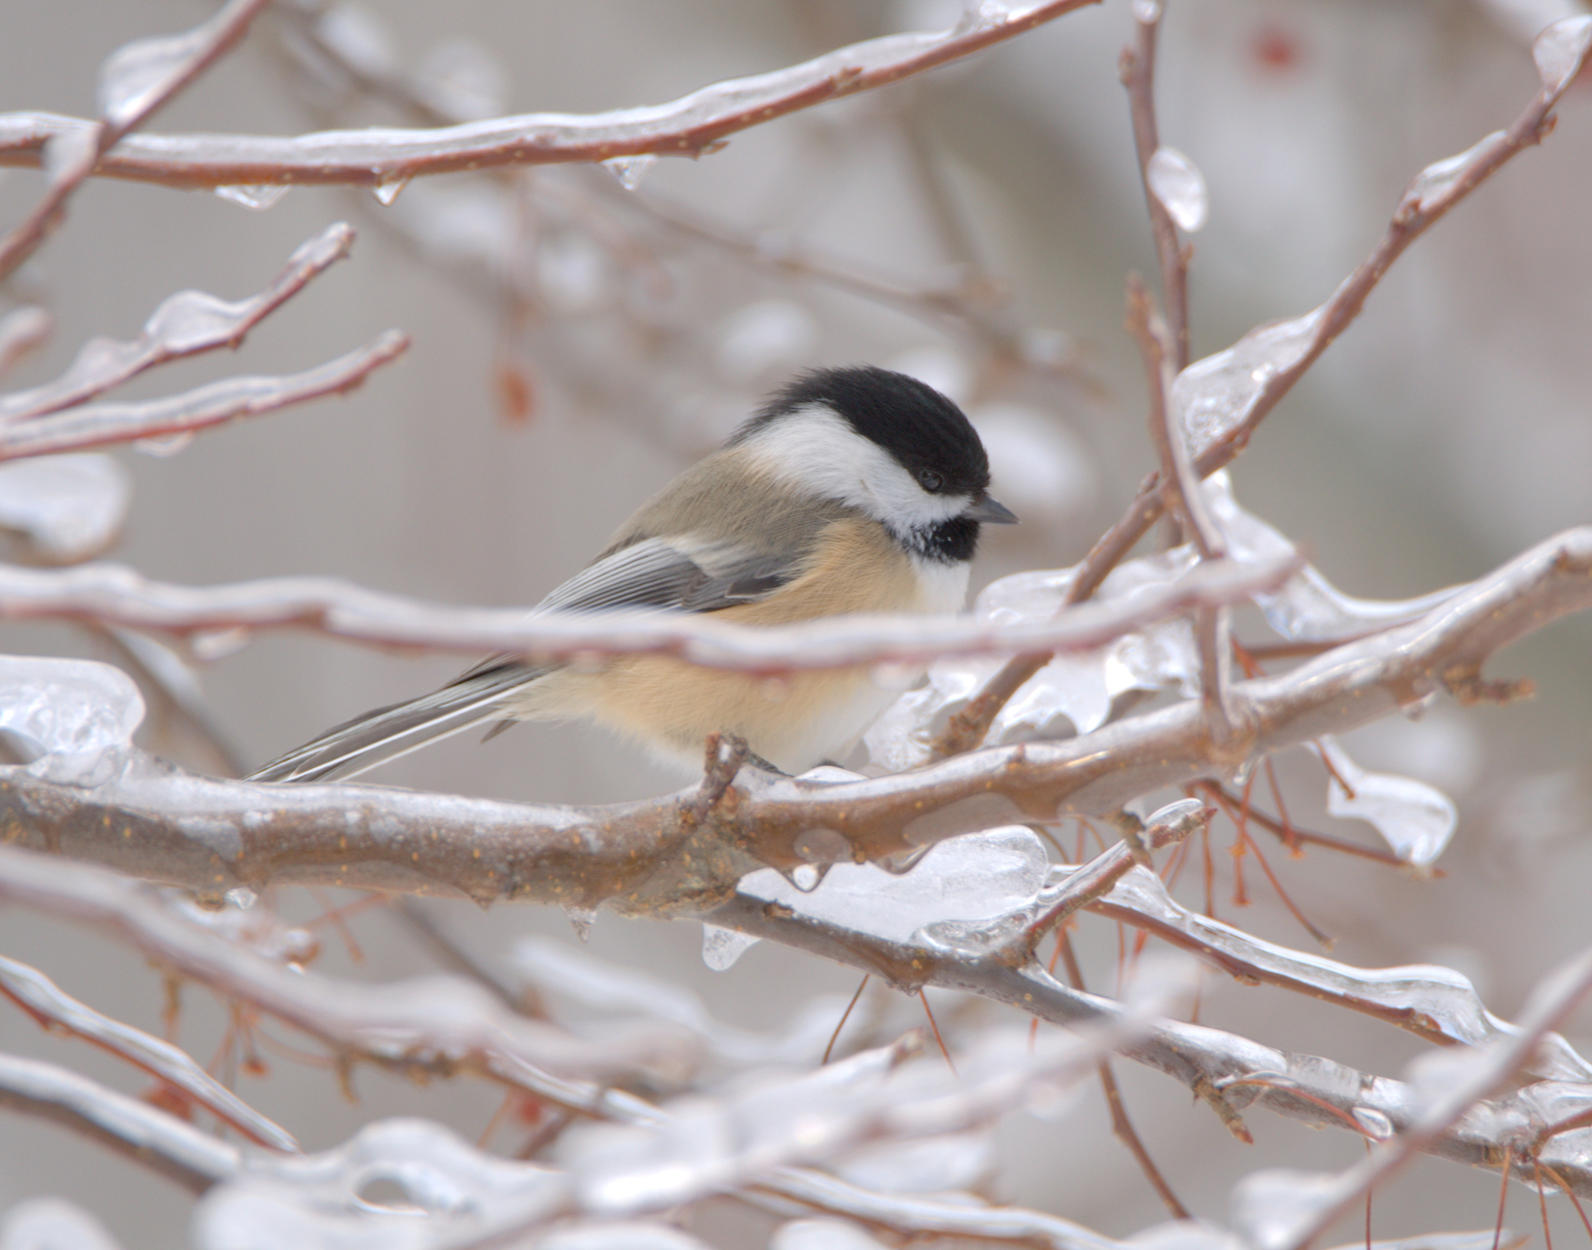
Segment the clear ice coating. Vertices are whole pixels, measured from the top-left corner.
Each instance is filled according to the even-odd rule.
[[[474,1148],[440,1125],[413,1119],[391,1119],[369,1124],[341,1146],[318,1154],[285,1156],[252,1151],[239,1175],[210,1189],[196,1207],[191,1228],[192,1243],[201,1250],[261,1250],[274,1246],[337,1246],[348,1250],[417,1250],[454,1236],[476,1236],[496,1225],[546,1218],[557,1204],[567,1200],[567,1180],[538,1165],[499,1159]]]
[[[215,187],[214,193],[219,197],[253,211],[266,211],[279,202],[291,188],[285,184],[230,184]]]
[[[1332,737],[1320,738],[1321,750],[1331,766],[1353,791],[1352,798],[1335,779],[1328,779],[1327,807],[1330,814],[1338,818],[1358,818],[1373,825],[1392,849],[1403,861],[1418,867],[1430,867],[1447,846],[1457,825],[1457,810],[1452,800],[1434,787],[1409,777],[1371,772],[1358,766]]]
[[[1506,132],[1499,130],[1490,133],[1466,150],[1428,165],[1417,174],[1408,187],[1400,205],[1400,213],[1424,211],[1453,191],[1467,175],[1480,156],[1486,151],[1507,140]]]
[[[908,941],[923,927],[938,921],[991,919],[1015,910],[1032,899],[1044,883],[1049,858],[1039,838],[1027,827],[1009,826],[948,839],[931,846],[910,871],[898,875],[873,864],[835,863],[816,889],[803,892],[774,870],[762,870],[741,879],[740,892],[787,906],[799,914],[831,922],[890,941]]]
[[[103,63],[98,76],[97,99],[100,115],[117,128],[130,124],[172,87],[189,62],[212,37],[221,15],[217,15],[193,29],[179,34],[138,39],[115,50]]]
[[[1297,318],[1264,324],[1248,332],[1233,346],[1192,363],[1179,374],[1171,389],[1172,410],[1191,440],[1191,450],[1197,455],[1245,422],[1270,379],[1297,366],[1311,348],[1321,317],[1320,307]]]
[[[86,175],[98,158],[98,128],[92,124],[82,124],[52,135],[45,143],[42,155],[42,167],[53,185]]]
[[[1331,640],[1411,619],[1428,611],[1454,594],[1448,589],[1406,600],[1368,600],[1347,595],[1327,580],[1313,565],[1305,565],[1276,591],[1258,593],[1254,598],[1272,629],[1285,638],[1312,641]],[[1212,474],[1203,485],[1209,512],[1220,528],[1233,558],[1258,561],[1285,556],[1295,548],[1283,534],[1235,502],[1229,475],[1224,471]]]
[[[1192,625],[1186,620],[1169,620],[1127,633],[1095,651],[1059,653],[1008,702],[993,724],[985,741],[999,743],[1085,734],[1104,724],[1116,699],[1133,691],[1174,691],[1187,698],[1199,693],[1199,665]],[[905,694],[879,718],[863,737],[872,760],[891,771],[900,771],[927,762],[930,744],[952,714],[976,694],[1003,663],[998,658],[941,659],[929,667],[926,684]],[[971,612],[975,619],[993,624],[1052,619],[1062,609],[1075,569],[1025,571],[996,581],[980,593]],[[1191,548],[1185,547],[1124,562],[1111,572],[1094,596],[1095,600],[1129,603],[1191,569],[1197,560]]]
[[[1157,148],[1147,163],[1145,177],[1150,190],[1181,230],[1191,234],[1199,231],[1208,221],[1209,205],[1207,187],[1202,173],[1189,157],[1178,149],[1164,145]]]
[[[51,781],[84,786],[102,785],[120,775],[129,760],[132,736],[144,717],[144,702],[134,682],[117,668],[98,662],[48,658],[0,657],[0,730],[13,750],[22,754],[30,771]]]
[[[127,472],[108,455],[89,453],[52,456],[0,464],[0,528],[21,534],[37,556],[46,563],[74,563],[105,551],[122,531],[132,493]]]
[[[1592,14],[1561,19],[1544,29],[1533,42],[1532,55],[1545,91],[1550,94],[1557,94],[1565,90],[1583,65],[1592,47]]]
[[[702,949],[703,960],[707,967],[715,971],[726,971],[734,965],[745,951],[757,943],[760,939],[729,929],[704,923],[702,927],[703,944]]]

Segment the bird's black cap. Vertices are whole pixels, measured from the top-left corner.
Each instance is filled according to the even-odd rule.
[[[731,443],[739,443],[774,421],[796,409],[811,404],[823,404],[842,416],[858,433],[883,448],[915,476],[927,470],[940,475],[944,494],[980,497],[989,485],[989,461],[978,435],[960,408],[940,392],[911,376],[871,365],[813,370],[798,376],[778,392],[736,432]]]

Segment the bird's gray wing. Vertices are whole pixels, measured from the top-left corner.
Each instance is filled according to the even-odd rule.
[[[758,599],[797,575],[800,559],[722,542],[683,546],[651,537],[610,552],[551,592],[538,607],[537,611],[593,611],[643,609],[709,612]],[[413,700],[378,709],[337,727],[260,768],[250,779],[264,781],[319,781],[355,775],[441,738],[489,721],[497,722],[486,735],[491,738],[514,722],[502,719],[504,701],[514,691],[543,676],[555,666],[529,664],[515,654],[499,654],[481,662],[441,689]]]
[[[538,606],[539,611],[594,611],[624,609],[653,609],[709,612],[760,598],[797,575],[801,553],[780,553],[754,549],[732,542],[685,543],[658,538],[647,538],[609,553],[556,588]]]
[[[710,612],[760,599],[798,575],[801,563],[800,555],[770,553],[727,542],[687,544],[651,537],[608,553],[549,593],[537,607],[537,611],[587,612],[649,609],[667,611]],[[492,675],[507,678],[518,672],[526,682],[546,673],[509,652],[490,657],[460,676],[454,686]],[[513,720],[501,720],[485,735],[489,739],[513,725]]]

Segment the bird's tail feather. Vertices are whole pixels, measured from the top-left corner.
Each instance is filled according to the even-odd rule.
[[[516,664],[498,666],[463,678],[425,696],[370,711],[331,730],[262,766],[248,780],[279,782],[314,782],[354,776],[426,745],[489,720],[504,718],[503,696],[543,675],[547,671]]]

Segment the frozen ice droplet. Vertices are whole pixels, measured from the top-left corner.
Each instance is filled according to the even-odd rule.
[[[372,188],[372,195],[384,206],[391,206],[410,181],[408,177],[381,177]]]
[[[1163,15],[1163,5],[1162,0],[1133,0],[1132,11],[1135,21],[1144,25],[1152,25],[1160,21]]]
[[[744,952],[759,941],[757,937],[709,924],[703,924],[703,960],[707,967],[715,971],[725,971],[732,967]]]
[[[254,211],[264,211],[270,209],[284,197],[290,188],[284,184],[232,184],[215,187],[214,192],[219,197]]]
[[[787,879],[796,889],[809,894],[820,885],[823,879],[823,871],[819,866],[809,863],[803,863],[784,873]]]
[[[616,157],[602,162],[603,167],[613,174],[626,190],[633,191],[637,190],[646,176],[658,161],[658,157],[649,153],[631,156]]]
[[[595,909],[585,907],[565,906],[565,913],[578,939],[583,942],[588,941],[592,927],[596,917]]]
[[[144,703],[134,682],[117,668],[97,662],[44,658],[0,657],[0,734],[7,738],[13,750],[28,759],[30,770],[53,781],[83,786],[102,784],[120,774],[127,760],[133,734],[144,717]]]
[[[1319,742],[1325,758],[1353,792],[1352,799],[1336,780],[1328,779],[1328,812],[1336,818],[1359,818],[1373,825],[1392,849],[1404,862],[1416,867],[1430,867],[1446,847],[1457,825],[1457,811],[1452,800],[1434,787],[1413,778],[1367,771],[1356,764],[1333,738],[1324,736]]]
[[[1545,91],[1551,94],[1561,93],[1579,72],[1592,48],[1592,16],[1583,15],[1563,19],[1550,25],[1537,36],[1532,45],[1532,55]]]
[[[1355,1106],[1352,1110],[1353,1118],[1367,1136],[1374,1140],[1387,1140],[1394,1135],[1395,1129],[1391,1119],[1383,1112],[1375,1108],[1364,1106]]]
[[[1179,228],[1188,233],[1194,233],[1201,229],[1208,219],[1208,195],[1204,176],[1188,156],[1176,148],[1161,146],[1151,155],[1146,168],[1146,178],[1149,188]]]

